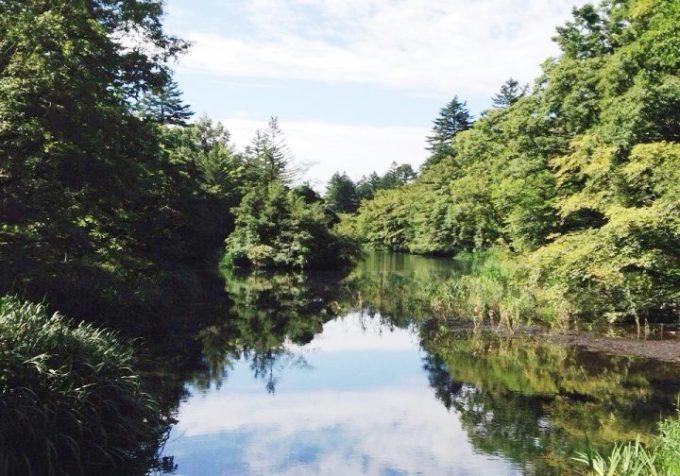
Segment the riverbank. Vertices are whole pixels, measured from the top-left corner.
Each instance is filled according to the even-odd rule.
[[[546,328],[534,325],[528,325],[518,326],[512,329],[502,324],[486,324],[482,325],[455,320],[446,320],[446,325],[450,328],[450,332],[466,332],[476,331],[494,334],[500,337],[520,339],[524,338],[543,339],[556,345],[577,347],[587,350],[617,356],[641,358],[671,363],[680,363],[680,325],[668,324],[655,325],[640,329],[639,336],[634,326],[611,326],[605,329],[585,330],[570,329],[564,330]]]

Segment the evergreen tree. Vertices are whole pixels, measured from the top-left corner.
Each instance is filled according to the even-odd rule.
[[[528,85],[520,85],[518,81],[512,78],[510,78],[502,85],[499,92],[493,97],[492,102],[495,107],[507,107],[513,104],[527,93],[528,89]]]
[[[183,104],[178,84],[174,81],[170,80],[159,92],[150,91],[145,93],[137,104],[136,107],[142,116],[159,124],[185,125],[187,120],[193,115],[188,105]]]
[[[432,135],[426,139],[429,144],[429,149],[433,152],[450,147],[450,143],[456,134],[469,128],[472,123],[472,118],[464,100],[462,103],[456,95],[446,106],[442,108],[439,115],[434,121],[434,126],[432,131]]]
[[[257,130],[250,144],[246,147],[245,154],[250,165],[258,169],[261,180],[265,183],[270,183],[274,181],[279,181],[285,184],[290,184],[295,177],[295,172],[291,169],[292,155],[286,143],[283,132],[278,123],[278,118],[271,117],[265,130]]]
[[[370,175],[362,177],[357,183],[356,186],[357,196],[360,201],[364,199],[369,199],[373,197],[376,191],[382,188],[382,178],[374,170]]]
[[[344,172],[341,174],[337,172],[329,180],[324,197],[327,206],[336,213],[351,213],[357,210],[358,204],[358,199],[356,189],[356,185]]]

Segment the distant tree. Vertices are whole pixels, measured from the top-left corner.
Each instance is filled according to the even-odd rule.
[[[495,107],[507,107],[513,104],[527,93],[528,89],[528,85],[522,85],[516,80],[510,77],[501,87],[499,92],[493,97],[492,102]]]
[[[381,186],[384,189],[397,187],[405,184],[417,177],[415,172],[410,164],[398,164],[394,161],[387,173],[383,176]]]
[[[324,198],[328,207],[336,213],[350,213],[355,211],[358,207],[358,198],[355,184],[344,172],[341,174],[336,172],[329,180]]]
[[[461,131],[468,129],[472,123],[472,117],[464,101],[462,103],[456,95],[447,105],[440,110],[440,114],[434,121],[434,126],[432,131],[432,135],[427,138],[429,145],[429,150],[436,152],[441,149],[449,147],[451,141],[455,135]]]
[[[268,123],[267,129],[257,131],[249,146],[246,147],[245,154],[248,161],[251,165],[259,168],[261,178],[264,183],[270,183],[276,180],[280,181],[285,184],[290,184],[295,176],[295,172],[291,169],[292,155],[287,145],[281,128],[276,117],[271,117]]]
[[[414,179],[417,175],[410,164],[398,164],[394,161],[387,172],[382,177],[375,172],[363,177],[356,183],[356,194],[358,203],[362,200],[372,198],[378,190],[394,188],[398,187],[407,183]]]
[[[382,178],[374,170],[370,175],[362,177],[356,184],[356,188],[357,194],[359,201],[372,198],[376,191],[382,187]]]
[[[181,96],[182,94],[177,83],[171,80],[162,88],[158,92],[150,91],[144,94],[137,105],[137,109],[142,116],[160,124],[185,125],[187,120],[190,119],[193,114],[189,107],[183,103]]]
[[[218,122],[214,122],[206,115],[201,115],[197,121],[193,125],[193,133],[198,146],[199,146],[204,153],[208,153],[212,149],[217,146],[222,146],[226,148],[230,148],[229,144],[230,140],[230,134],[224,127],[222,123]]]

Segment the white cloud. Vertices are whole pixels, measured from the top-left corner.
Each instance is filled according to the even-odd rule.
[[[387,468],[396,469],[409,474],[481,474],[482,468],[485,474],[520,474],[518,468],[498,457],[481,454],[474,448],[455,413],[450,413],[433,395],[433,391],[424,384],[364,391],[333,391],[325,390],[275,395],[229,392],[217,393],[190,400],[179,409],[179,423],[173,431],[166,451],[169,455],[177,452],[180,471],[190,474],[199,473],[183,463],[181,447],[191,449],[191,438],[217,434],[225,445],[233,448],[235,442],[241,447],[239,453],[253,474],[337,474],[338,468],[346,468],[343,474],[384,474]],[[290,458],[304,444],[313,444],[319,452],[310,466]],[[220,461],[219,450],[210,456]],[[281,466],[288,466],[287,471],[281,471]]]
[[[182,68],[235,78],[316,80],[331,83],[359,82],[402,89],[417,93],[460,94],[491,94],[510,75],[529,82],[539,71],[539,63],[557,51],[550,40],[556,26],[566,20],[573,4],[585,0],[452,0],[448,1],[416,0],[245,0],[234,2],[241,7],[242,16],[232,19],[247,27],[230,32],[228,23],[221,32],[188,31],[182,34],[195,44],[181,64]]]
[[[296,162],[302,164],[312,164],[305,177],[321,190],[328,179],[335,171],[346,171],[352,178],[356,179],[375,170],[383,173],[393,161],[400,163],[408,162],[417,168],[427,156],[425,138],[429,132],[428,128],[389,126],[363,126],[311,121],[289,121],[281,120],[280,124],[285,134],[286,140],[296,158]],[[256,129],[266,127],[266,121],[233,117],[222,121],[232,135],[233,141],[238,148],[243,148],[251,139]]]
[[[304,346],[291,345],[287,347],[294,352],[319,352],[358,351],[377,350],[388,351],[415,350],[419,348],[418,333],[414,330],[388,326],[381,319],[379,315],[370,316],[359,313],[351,313],[328,322],[323,325],[323,331],[314,338],[312,342]]]

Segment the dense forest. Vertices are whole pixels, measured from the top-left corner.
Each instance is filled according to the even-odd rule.
[[[251,245],[258,256],[265,252],[262,246],[273,246],[272,254],[283,253],[307,240],[324,240],[331,246],[335,236],[327,229],[333,217],[319,212],[318,206],[305,199],[280,199],[279,195],[290,188],[290,157],[275,118],[266,130],[258,132],[244,152],[236,154],[222,125],[204,117],[186,125],[191,114],[171,76],[170,63],[188,45],[162,32],[162,2],[124,0],[87,2],[1,2],[0,76],[0,188],[0,256],[3,265],[0,287],[60,304],[58,308],[83,317],[95,306],[120,298],[127,307],[133,302],[152,308],[169,295],[168,288],[190,293],[190,264],[216,262],[224,252],[224,239],[236,227],[240,233],[239,252]],[[257,224],[248,224],[242,214],[255,215],[253,208],[262,205],[264,213],[280,214],[276,227],[287,227],[288,231],[271,244],[272,232]],[[314,249],[299,249],[294,256],[268,260],[278,266],[303,267],[313,260]],[[264,203],[235,208],[254,189],[272,190],[261,197]],[[131,50],[124,45],[124,35],[132,31],[140,37],[141,45]],[[81,308],[67,301],[78,294]],[[192,295],[182,295],[177,301],[189,300]],[[337,264],[325,256],[324,265]],[[341,252],[342,261],[352,258]]]
[[[468,302],[464,310],[499,314],[509,320],[532,317],[557,323],[569,317],[647,318],[677,316],[680,306],[680,60],[680,4],[666,1],[607,1],[598,6],[587,5],[574,11],[574,18],[559,29],[555,39],[561,50],[559,57],[547,60],[530,90],[510,79],[493,99],[494,106],[474,121],[464,102],[456,97],[442,109],[428,142],[432,152],[415,179],[402,186],[377,192],[374,198],[362,201],[356,214],[347,218],[341,226],[373,246],[415,253],[450,255],[488,250],[490,262],[479,267],[477,279],[454,283],[442,292],[442,300]]]

